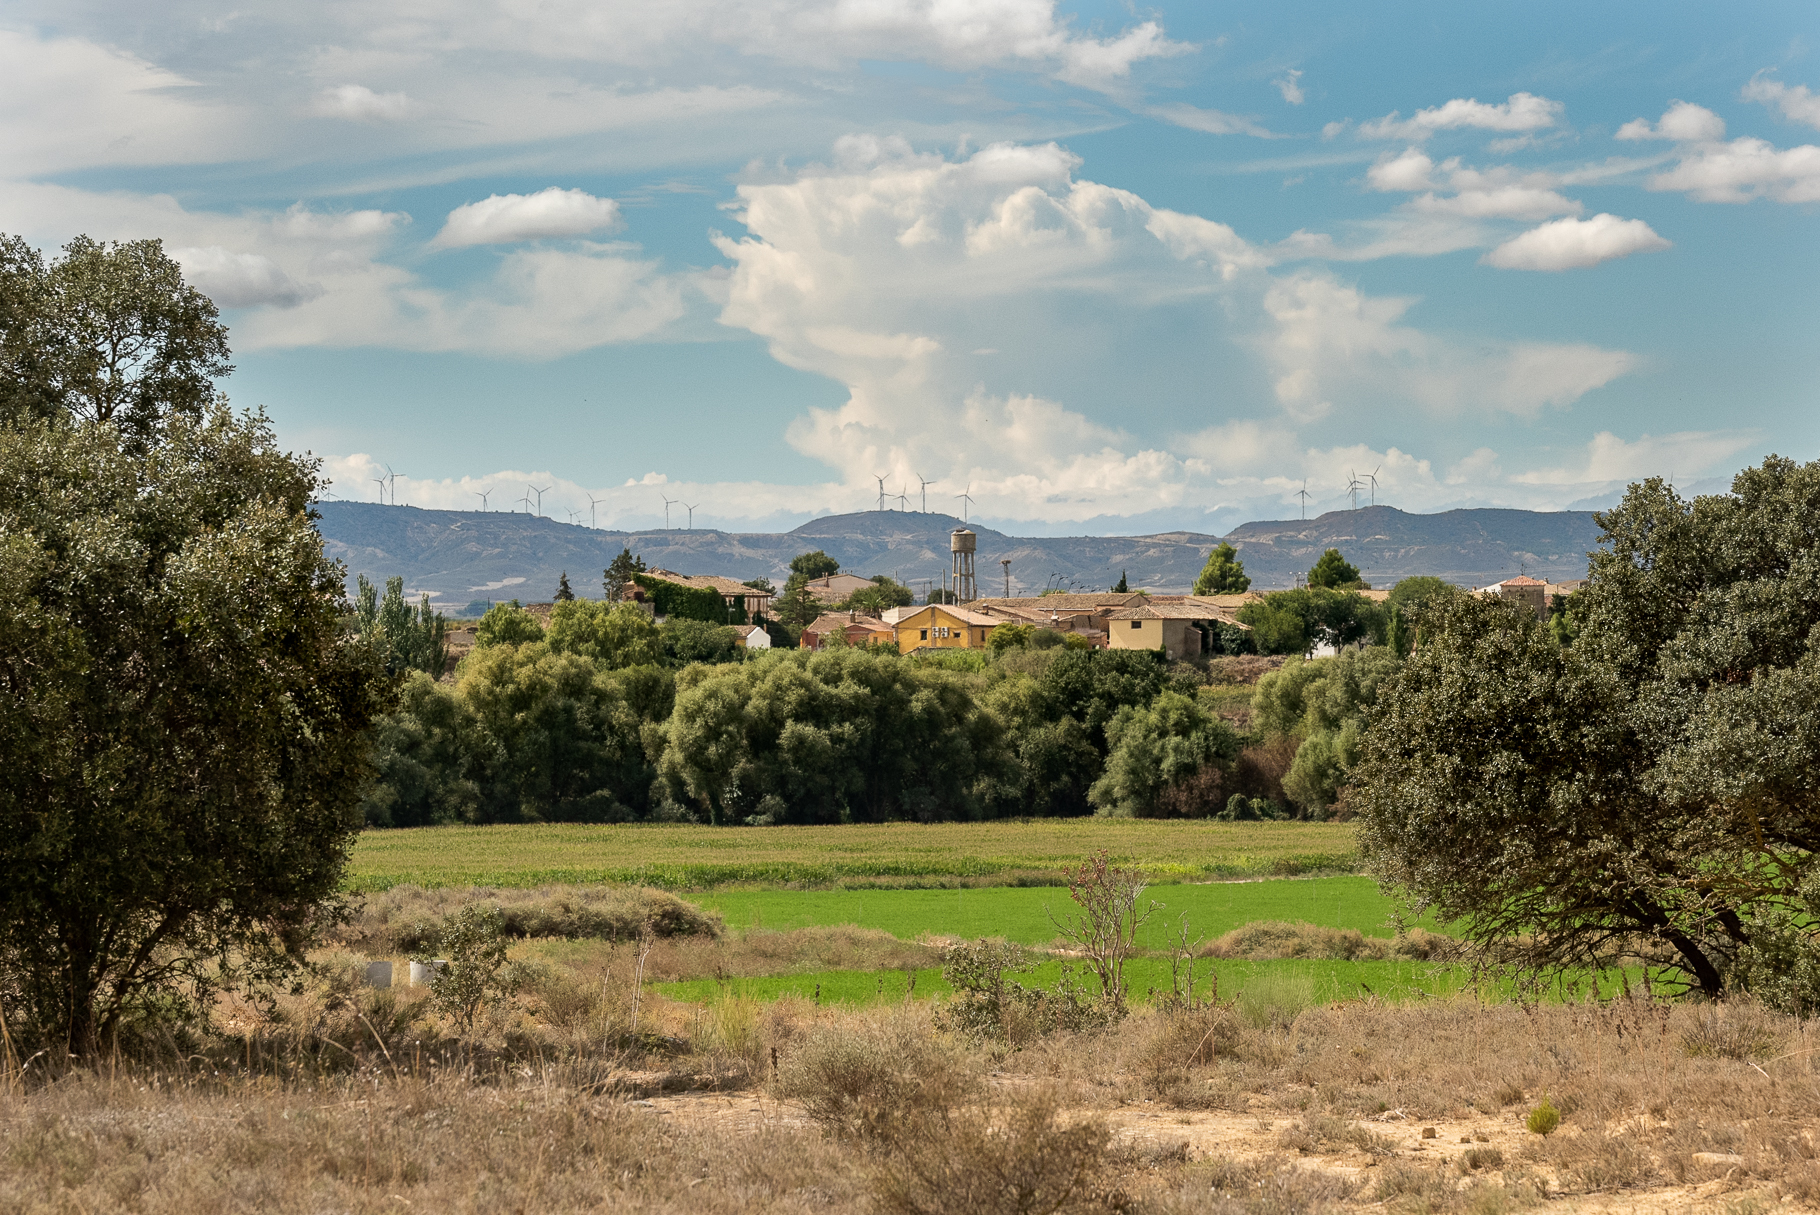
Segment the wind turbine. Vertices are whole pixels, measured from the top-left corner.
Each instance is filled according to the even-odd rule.
[[[1306,503],[1310,496],[1311,496],[1306,489],[1306,479],[1304,479],[1302,488],[1296,493],[1300,500],[1301,517],[1305,522],[1306,516]]]
[[[1352,507],[1356,512],[1357,506],[1357,492],[1361,488],[1363,483],[1357,478],[1356,473],[1349,473],[1350,479],[1347,489],[1352,499]]]
[[[884,485],[884,479],[883,475],[875,474],[875,478],[878,482],[878,488],[879,492],[877,509],[882,512],[885,509],[884,504],[886,496]]]
[[[596,498],[591,495],[587,495],[590,502],[590,528],[596,528],[595,515],[595,509],[598,502],[606,500],[603,498]]]
[[[543,494],[553,487],[544,487],[540,488],[533,486],[528,486],[529,489],[537,495],[537,510],[538,514],[542,515],[541,504],[541,500]]]
[[[1381,464],[1367,475],[1371,488],[1371,504],[1375,508],[1375,493],[1377,481],[1377,472],[1381,470]]]
[[[900,504],[900,512],[907,511],[907,484],[900,488],[900,492],[896,497]]]
[[[683,502],[688,512],[688,528],[692,530],[692,511],[700,504],[688,504]]]
[[[669,509],[671,505],[681,501],[678,499],[670,499],[666,496],[661,495],[665,504],[665,529],[670,530]]]
[[[927,500],[926,489],[930,481],[919,474],[919,480],[921,483],[922,513],[927,513]]]
[[[471,495],[481,497],[483,502],[483,512],[489,510],[488,501],[490,493],[490,489],[483,491],[469,491]]]
[[[527,509],[526,514],[532,514],[532,501],[529,492],[517,501],[523,502]]]
[[[386,482],[384,477],[372,478],[380,487],[379,491],[381,504],[385,504],[385,490]]]
[[[963,514],[962,519],[964,525],[967,521],[969,508],[972,500],[970,494],[970,481],[965,492],[954,496],[963,501]]]

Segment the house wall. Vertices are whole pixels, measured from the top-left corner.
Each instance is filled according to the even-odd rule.
[[[908,653],[920,648],[979,648],[985,645],[991,627],[968,624],[945,612],[938,606],[931,606],[899,622],[897,629],[899,652]]]
[[[1154,619],[1108,620],[1110,649],[1156,649],[1165,643],[1163,626],[1166,622]]]

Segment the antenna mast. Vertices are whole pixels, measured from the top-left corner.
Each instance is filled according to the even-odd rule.
[[[1011,591],[1009,573],[1009,568],[1012,561],[1008,558],[999,560],[1004,572],[1004,593],[1006,598],[1011,598]]]

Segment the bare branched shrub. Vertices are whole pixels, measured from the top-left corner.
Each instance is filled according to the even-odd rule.
[[[916,1133],[894,1137],[877,1173],[876,1192],[881,1208],[904,1215],[1030,1215],[1106,1209],[1098,1180],[1107,1162],[1110,1132],[1098,1118],[1070,1123],[1062,1117],[1056,1094],[1046,1089],[1024,1095],[1014,1104],[958,1109],[930,1122],[919,1123]]]
[[[1173,1208],[1182,1211],[1203,1211],[1213,1215],[1302,1215],[1306,1212],[1325,1210],[1356,1195],[1360,1185],[1350,1177],[1318,1169],[1304,1168],[1277,1155],[1245,1160],[1227,1157],[1215,1158],[1205,1166],[1206,1186],[1178,1195]]]
[[[1780,1041],[1777,1024],[1781,1020],[1751,1000],[1729,1000],[1701,1008],[1690,1026],[1681,1032],[1680,1041],[1686,1054],[1693,1057],[1711,1057],[1738,1060],[1763,1059],[1775,1054]]]
[[[778,1097],[797,1099],[810,1119],[834,1135],[875,1142],[886,1140],[934,1118],[939,1119],[978,1093],[979,1079],[959,1050],[938,1040],[928,1022],[916,1011],[886,1010],[814,1028],[782,1055],[772,1089]]]
[[[1107,853],[1102,849],[1069,873],[1069,893],[1078,910],[1058,917],[1050,911],[1050,918],[1060,932],[1084,952],[1088,966],[1101,984],[1104,997],[1115,1009],[1124,1009],[1127,995],[1124,974],[1125,963],[1138,951],[1136,937],[1140,928],[1161,905],[1152,901],[1140,907],[1147,882],[1140,872],[1112,865]]]
[[[956,990],[956,998],[939,1009],[938,1020],[943,1027],[975,1037],[1002,1039],[1020,1047],[1037,1037],[1062,1030],[1079,1031],[1105,1025],[1116,1019],[1116,1011],[1106,999],[1092,997],[1065,963],[1061,981],[1052,989],[1026,987],[1011,976],[1032,972],[1037,960],[1023,947],[1000,938],[953,945],[944,955],[943,974]]]

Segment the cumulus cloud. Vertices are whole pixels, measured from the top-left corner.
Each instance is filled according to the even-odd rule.
[[[433,248],[458,248],[478,245],[512,243],[543,238],[579,237],[614,228],[619,224],[619,209],[614,199],[596,197],[581,190],[552,187],[531,195],[493,195],[481,201],[465,204],[450,212],[444,226],[432,242]]]
[[[1655,124],[1639,118],[1626,123],[1616,132],[1615,138],[1628,141],[1661,139],[1682,142],[1708,142],[1723,139],[1726,130],[1724,120],[1708,108],[1676,99]]]
[[[1452,99],[1440,106],[1420,110],[1406,120],[1395,111],[1383,118],[1362,124],[1358,129],[1361,138],[1423,141],[1439,131],[1467,128],[1506,132],[1529,132],[1554,126],[1561,121],[1565,111],[1564,103],[1520,91],[1503,103],[1489,104],[1472,99]]]
[[[311,110],[315,115],[364,122],[391,122],[409,117],[417,107],[404,92],[378,93],[362,85],[345,84],[324,90],[313,99]]]
[[[1741,97],[1778,109],[1789,120],[1820,129],[1820,96],[1815,96],[1806,85],[1790,86],[1782,82],[1765,78],[1765,73],[1759,72],[1741,90]]]
[[[1531,485],[1580,485],[1628,481],[1652,476],[1693,475],[1722,464],[1754,441],[1754,432],[1739,430],[1685,431],[1656,436],[1644,435],[1629,442],[1608,431],[1600,432],[1586,444],[1584,462],[1520,473],[1511,478],[1515,483]]]
[[[1530,418],[1548,406],[1563,407],[1634,369],[1637,360],[1631,353],[1580,343],[1488,342],[1470,344],[1444,339],[1402,322],[1414,299],[1370,296],[1326,273],[1304,272],[1276,282],[1265,295],[1264,307],[1274,326],[1260,343],[1277,370],[1276,397],[1286,412],[1301,422],[1320,419],[1340,404],[1353,408],[1415,402],[1436,416],[1457,416],[1465,412],[1502,412]]]
[[[1284,101],[1291,105],[1299,106],[1305,102],[1305,94],[1298,81],[1304,73],[1299,69],[1287,69],[1284,74],[1271,82],[1278,90]]]
[[[1408,148],[1398,156],[1382,159],[1367,171],[1367,182],[1372,189],[1383,192],[1410,192],[1429,189],[1433,186],[1432,175],[1435,165],[1431,158],[1417,148]]]
[[[1538,226],[1494,248],[1481,259],[1485,264],[1504,269],[1556,271],[1587,267],[1640,252],[1657,251],[1671,247],[1671,243],[1657,234],[1641,219],[1623,219],[1605,212],[1586,219],[1564,218]]]
[[[1705,143],[1688,148],[1674,167],[1650,177],[1646,184],[1650,190],[1683,192],[1702,202],[1745,203],[1759,197],[1790,204],[1820,202],[1820,146],[1810,144],[1781,150],[1761,139],[1742,137],[1726,143]]]
[[[237,253],[217,245],[199,248],[179,247],[169,249],[170,256],[183,267],[185,280],[208,296],[219,306],[233,308],[267,305],[293,307],[321,295],[324,291],[318,284],[300,284],[267,257],[252,253]]]

